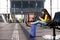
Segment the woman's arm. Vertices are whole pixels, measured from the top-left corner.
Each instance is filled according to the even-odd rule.
[[[48,16],[49,15],[45,15],[45,18],[44,19],[40,17],[38,18],[42,21],[46,21]]]

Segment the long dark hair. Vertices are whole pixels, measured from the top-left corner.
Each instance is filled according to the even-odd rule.
[[[46,9],[42,9],[41,12],[41,13],[44,12],[44,15],[42,15],[42,18],[46,17],[45,16],[46,13],[49,17],[51,21],[51,16],[50,15]]]

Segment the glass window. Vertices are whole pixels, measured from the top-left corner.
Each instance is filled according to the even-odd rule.
[[[42,1],[37,1],[37,8],[43,8],[44,6],[44,2]]]
[[[11,1],[11,8],[22,8],[20,7],[25,8],[35,8],[36,6],[36,2],[37,2],[37,8],[43,8],[44,6],[44,2],[42,1],[32,1],[28,2],[28,1]],[[22,6],[21,3],[21,2],[22,2]]]
[[[23,5],[22,3],[23,8],[28,8],[29,6],[28,1],[23,1]]]
[[[21,8],[21,1],[11,1],[11,8]]]
[[[4,22],[2,16],[0,16],[0,22]]]
[[[36,1],[30,1],[30,8],[35,8],[36,3],[34,2]]]

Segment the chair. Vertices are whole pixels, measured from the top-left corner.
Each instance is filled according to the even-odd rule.
[[[56,12],[53,20],[46,25],[49,26],[52,28],[53,28],[53,40],[55,40],[56,33],[54,32],[56,32],[55,29],[59,29],[60,31],[60,28],[57,26],[60,26],[60,12]]]
[[[49,27],[56,26],[60,26],[60,12],[56,12],[54,17],[52,21],[47,24],[47,26],[51,26]]]
[[[56,12],[53,20],[54,21],[58,23],[59,24],[56,24],[60,26],[60,12]]]

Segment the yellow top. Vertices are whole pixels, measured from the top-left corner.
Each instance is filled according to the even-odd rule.
[[[50,20],[49,16],[46,14],[44,19],[40,17],[39,18],[41,21],[46,22]]]

